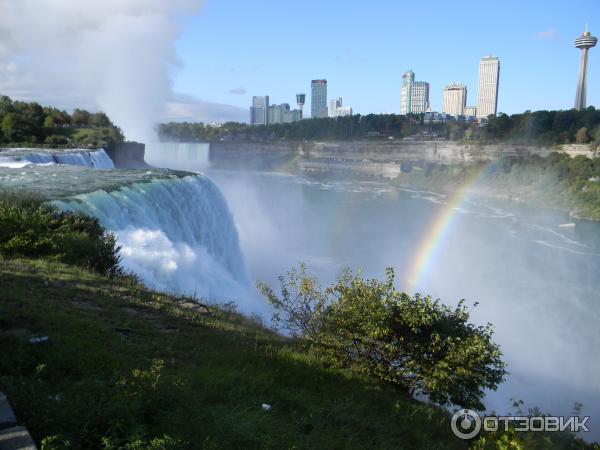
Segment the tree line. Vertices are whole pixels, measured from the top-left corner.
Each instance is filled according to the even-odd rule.
[[[180,123],[172,122],[158,125],[157,129],[159,136],[163,140],[184,142],[203,142],[217,140],[248,140],[252,141],[275,140],[310,140],[317,139],[328,140],[397,139],[420,135],[426,138],[482,143],[505,142],[507,141],[548,145],[576,143],[600,146],[600,111],[592,107],[583,110],[535,111],[526,111],[520,114],[491,116],[482,124],[448,118],[445,122],[437,123],[428,119],[427,115],[413,115],[381,114],[357,115],[333,118],[308,119],[293,123],[262,125],[251,125],[233,122],[228,122],[218,126],[188,122]]]
[[[84,146],[100,147],[124,141],[124,137],[122,131],[114,125],[105,113],[101,112],[92,113],[82,109],[75,109],[71,115],[64,110],[48,106],[43,106],[35,102],[14,101],[6,96],[0,96],[0,144],[9,145],[46,146],[61,147]]]

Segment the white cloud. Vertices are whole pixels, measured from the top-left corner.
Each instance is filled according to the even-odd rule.
[[[244,95],[248,92],[247,91],[245,87],[238,87],[231,89],[229,92],[229,94],[236,95]]]

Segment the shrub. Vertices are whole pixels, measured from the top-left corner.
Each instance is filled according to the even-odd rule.
[[[366,279],[347,270],[341,274],[335,284],[322,291],[316,279],[306,275],[305,267],[301,266],[300,270],[292,269],[287,278],[280,277],[281,297],[277,296],[270,287],[263,283],[258,283],[258,288],[275,308],[274,324],[313,344],[315,349],[333,364],[376,376],[384,381],[407,390],[413,395],[425,395],[432,401],[441,405],[455,405],[482,410],[484,389],[496,389],[506,374],[499,347],[492,340],[492,325],[476,326],[469,323],[469,311],[462,300],[456,308],[450,308],[431,298],[418,295],[413,297],[395,290],[393,269],[386,270],[386,280]]]
[[[69,264],[87,267],[110,276],[121,274],[119,251],[114,235],[107,234],[96,219],[75,213],[61,212],[56,208],[44,203],[42,199],[30,195],[5,192],[0,194],[0,255],[7,257],[46,257],[59,260]]]

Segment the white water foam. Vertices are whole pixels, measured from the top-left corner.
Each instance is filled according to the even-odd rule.
[[[235,301],[243,313],[266,313],[266,306],[250,286],[250,282],[240,248],[237,230],[225,199],[216,185],[206,176],[198,175],[175,179],[159,179],[144,183],[132,184],[111,192],[99,191],[75,196],[67,200],[53,202],[61,209],[81,212],[98,218],[103,226],[116,234],[124,267],[140,276],[146,285],[158,290],[185,294],[219,302]]]
[[[42,165],[57,164],[72,165],[98,169],[115,169],[113,162],[103,148],[95,151],[65,152],[58,153],[44,152],[30,152],[14,156],[4,156],[0,157],[0,167],[17,168],[21,168],[30,165]]]

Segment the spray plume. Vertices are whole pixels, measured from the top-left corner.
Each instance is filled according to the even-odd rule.
[[[80,106],[105,111],[117,125],[123,129],[128,139],[145,141],[152,138],[154,124],[165,108],[165,104],[171,95],[171,74],[178,64],[174,47],[179,30],[178,24],[184,17],[198,13],[202,0],[1,0],[0,5],[0,93],[24,100],[33,100],[69,108]]]

